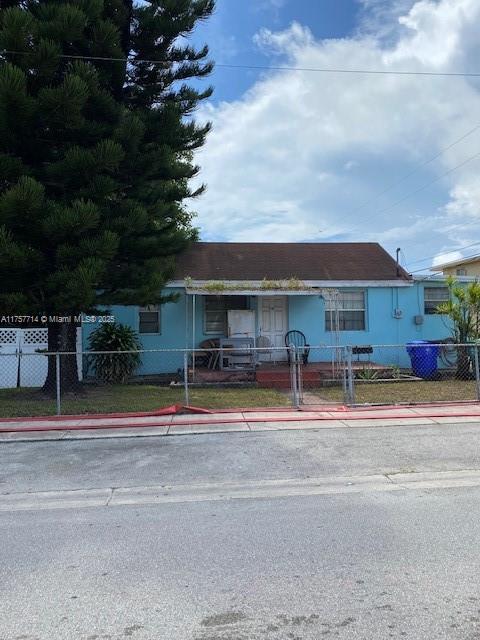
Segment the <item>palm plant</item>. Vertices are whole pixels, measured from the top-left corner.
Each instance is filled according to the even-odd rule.
[[[87,370],[91,368],[97,378],[106,383],[123,383],[131,376],[141,363],[141,357],[139,351],[142,345],[136,333],[130,326],[114,323],[102,324],[102,325],[91,334],[88,340],[89,350],[95,352],[88,355]]]
[[[437,307],[437,312],[448,317],[450,321],[450,328],[454,341],[458,346],[457,368],[456,377],[462,379],[467,379],[471,378],[469,348],[464,345],[478,339],[480,334],[480,283],[476,281],[465,286],[461,286],[452,276],[446,280],[450,296],[449,300],[442,303]]]

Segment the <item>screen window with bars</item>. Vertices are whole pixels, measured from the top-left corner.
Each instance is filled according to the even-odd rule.
[[[160,309],[158,305],[147,305],[149,306],[139,308],[139,334],[159,334],[161,329],[160,318]]]
[[[424,292],[424,314],[429,315],[436,314],[438,305],[449,300],[449,291],[447,287],[443,286],[439,287],[425,287]]]
[[[325,302],[325,325],[327,331],[335,330],[335,321],[336,309],[338,309],[338,318],[339,330],[344,331],[366,330],[366,309],[365,300],[366,296],[364,291],[345,291],[337,293],[336,299],[327,299]]]

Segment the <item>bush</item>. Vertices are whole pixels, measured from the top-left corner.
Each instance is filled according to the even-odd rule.
[[[113,323],[102,325],[91,334],[88,340],[89,351],[108,352],[130,352],[128,353],[101,353],[88,355],[87,372],[91,368],[98,379],[108,383],[123,383],[131,376],[141,363],[141,358],[138,352],[141,348],[141,344],[137,334],[132,328],[126,325]]]

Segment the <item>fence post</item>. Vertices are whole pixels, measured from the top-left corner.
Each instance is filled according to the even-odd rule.
[[[188,376],[188,354],[186,350],[184,352],[184,389],[185,405],[188,406],[190,405],[189,399]],[[195,358],[194,353],[193,355],[193,361]]]
[[[352,405],[355,404],[355,394],[354,379],[352,363],[352,346],[350,345],[345,346],[347,378],[346,383],[346,404]]]
[[[477,400],[480,400],[480,380],[479,359],[478,350],[480,346],[477,340],[474,347],[474,362],[475,374],[476,388],[476,392]]]
[[[57,415],[61,415],[61,385],[60,358],[60,354],[56,352],[55,356],[56,360],[56,368],[55,366],[56,374],[56,407]]]
[[[348,404],[348,379],[347,362],[346,347],[341,347],[341,351],[342,355],[341,357],[342,367],[342,380],[343,398],[344,404]]]
[[[303,370],[302,365],[303,361],[301,358],[300,350],[295,347],[295,366],[297,385],[297,397],[298,405],[303,404]]]
[[[295,408],[299,408],[298,380],[297,374],[296,355],[296,350],[294,345],[290,345],[288,348],[289,350],[290,372],[291,378],[292,404]]]

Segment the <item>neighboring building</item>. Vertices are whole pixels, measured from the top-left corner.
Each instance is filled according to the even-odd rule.
[[[480,278],[480,255],[464,258],[433,266],[430,270],[434,272],[442,272],[444,276],[453,276],[457,278],[465,277],[470,278]]]
[[[109,309],[118,322],[130,325],[138,332],[144,349],[173,349],[198,347],[204,339],[226,337],[237,332],[236,328],[227,326],[228,310],[250,311],[250,314],[230,314],[230,318],[252,317],[251,331],[255,342],[262,336],[262,342],[283,348],[286,331],[296,329],[302,331],[310,345],[392,345],[420,339],[435,340],[445,338],[450,334],[446,318],[435,313],[436,306],[448,296],[444,277],[428,277],[412,279],[378,243],[213,243],[198,242],[177,259],[176,273],[166,289],[179,294],[177,302],[149,308],[114,306]],[[138,374],[150,374],[174,370],[184,365],[180,354],[145,353]],[[328,353],[312,349],[309,361],[325,360]],[[96,325],[83,324],[84,350],[88,345],[88,336]],[[393,350],[385,349],[385,359],[391,361]]]

